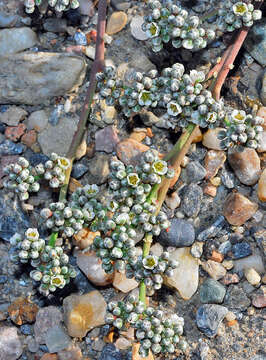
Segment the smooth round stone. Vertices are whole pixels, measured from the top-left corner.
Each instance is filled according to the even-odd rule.
[[[261,280],[261,278],[260,276],[255,269],[251,268],[245,270],[245,276],[247,280],[251,285],[255,286],[259,284]]]
[[[187,182],[190,183],[197,183],[204,179],[204,178],[206,175],[206,169],[197,161],[192,161],[187,165],[186,169],[187,173]]]
[[[117,11],[119,12],[114,12],[109,19],[107,23],[106,29],[106,33],[109,35],[111,35],[115,34],[119,32],[126,26],[127,22],[127,14],[121,11]]]
[[[202,303],[214,303],[221,304],[223,301],[226,291],[225,287],[217,281],[213,279],[209,278],[202,285],[200,289],[200,299]]]
[[[143,41],[148,39],[148,37],[146,33],[142,30],[142,25],[144,22],[144,17],[142,16],[135,16],[132,20],[130,24],[131,33],[132,35],[135,39]]]
[[[195,231],[193,226],[188,222],[184,220],[175,218],[171,221],[170,227],[169,225],[168,231],[164,230],[161,233],[159,237],[159,242],[164,246],[183,247],[192,245],[195,239]]]

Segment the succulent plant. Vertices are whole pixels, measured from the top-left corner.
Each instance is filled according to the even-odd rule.
[[[77,0],[48,0],[48,5],[53,8],[58,12],[66,11],[67,10],[71,9],[75,9],[79,7],[79,1]],[[42,4],[43,0],[24,0],[24,4],[26,13],[30,14],[34,12],[36,7],[40,6]]]

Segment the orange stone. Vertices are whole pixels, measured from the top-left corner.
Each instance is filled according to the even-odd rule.
[[[119,12],[114,12],[109,19],[108,19],[106,28],[106,32],[108,35],[112,35],[117,33],[121,31],[125,26],[127,23],[127,14],[122,11],[117,11]]]
[[[37,135],[35,130],[31,130],[27,132],[22,136],[21,141],[23,143],[28,147],[30,147],[34,144],[36,143],[37,139]]]
[[[227,323],[228,327],[229,325],[230,327],[235,325],[236,323],[237,325],[237,321],[235,318],[234,320],[228,321]]]
[[[141,131],[138,131],[134,130],[132,134],[131,132],[130,139],[133,139],[139,142],[142,142],[143,141],[147,134],[147,133],[146,129],[141,129]]]
[[[19,140],[24,133],[26,129],[26,125],[22,123],[17,126],[10,126],[6,128],[5,133],[6,138],[10,140],[15,142]]]
[[[215,197],[217,192],[217,187],[209,183],[209,184],[206,185],[203,191],[203,193],[212,197]]]
[[[226,197],[223,210],[223,214],[231,225],[240,226],[242,225],[254,215],[258,208],[258,204],[252,202],[247,198],[243,195],[239,193],[231,193]]]
[[[27,323],[33,323],[35,320],[39,307],[35,304],[31,302],[26,298],[22,297],[19,297],[13,302],[11,304],[8,308],[8,312],[11,319],[15,324],[20,325]]]
[[[214,251],[213,249],[212,254],[210,259],[217,262],[221,263],[223,261],[224,257],[224,255],[215,250]]]
[[[83,229],[73,236],[77,246],[82,250],[89,247],[91,244],[92,246],[93,241],[96,236],[100,236],[100,232],[93,232],[91,231],[87,228],[83,228]]]
[[[198,126],[194,134],[194,136],[192,142],[193,143],[197,143],[202,141],[203,136],[201,131]]]
[[[45,353],[41,358],[40,360],[58,360],[58,358],[57,354]]]
[[[143,152],[149,151],[149,147],[143,144],[142,144],[135,140],[130,138],[125,140],[118,143],[117,146],[116,150],[118,158],[126,165],[132,164],[133,165],[137,165],[141,156]]]

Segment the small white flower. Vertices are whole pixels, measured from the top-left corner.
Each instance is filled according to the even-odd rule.
[[[88,184],[83,188],[84,190],[84,192],[87,197],[90,198],[94,197],[99,191],[99,189],[97,185],[95,184],[92,185]]]
[[[246,118],[246,114],[245,111],[241,110],[233,110],[231,114],[231,116],[232,120],[233,120],[238,123],[244,123]]]
[[[38,240],[39,236],[38,230],[35,228],[30,228],[26,230],[25,235],[27,239],[32,240]]]
[[[252,17],[254,21],[260,20],[262,18],[262,14],[261,10],[257,9],[258,10],[254,10],[252,14]]]
[[[144,106],[150,106],[152,103],[151,97],[151,93],[149,91],[143,90],[140,94],[138,98],[138,101],[139,105]]]
[[[211,112],[207,114],[207,122],[211,123],[215,123],[217,119],[217,113],[215,112]]]
[[[61,275],[56,275],[51,277],[50,284],[54,286],[59,288],[63,288],[65,285],[65,280],[63,276]]]
[[[168,169],[167,164],[165,161],[161,160],[159,160],[155,161],[152,165],[152,167],[155,172],[156,173],[160,175],[164,175],[166,174]]]
[[[140,181],[139,177],[137,173],[130,173],[127,177],[127,181],[129,185],[133,187],[137,187]]]
[[[158,36],[160,32],[160,29],[158,25],[154,22],[150,23],[146,26],[146,33],[149,38],[152,38]]]
[[[177,102],[172,101],[167,104],[167,113],[172,116],[176,116],[182,112],[182,108],[181,107]]]
[[[182,41],[182,45],[185,49],[192,50],[194,46],[193,40],[191,39],[186,39]]]
[[[194,85],[195,83],[196,82],[201,82],[205,80],[205,76],[203,72],[201,71],[191,70],[189,75]]]
[[[144,268],[151,270],[152,270],[157,266],[158,262],[158,258],[154,255],[149,255],[142,260],[142,261]]]
[[[70,164],[70,162],[67,158],[63,157],[59,157],[57,161],[58,165],[63,169],[65,170],[69,168]]]
[[[235,15],[239,16],[243,16],[248,10],[248,5],[243,2],[237,2],[237,3],[233,5],[233,11]]]

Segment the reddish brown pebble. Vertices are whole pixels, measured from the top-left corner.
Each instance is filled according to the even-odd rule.
[[[5,134],[6,138],[10,140],[15,142],[19,140],[24,133],[26,129],[26,128],[25,124],[20,124],[17,126],[7,127],[5,131]]]
[[[223,211],[223,214],[231,225],[235,225],[238,226],[242,225],[253,216],[256,212],[258,208],[258,204],[252,202],[247,198],[241,194],[239,193],[230,193],[225,200]]]
[[[22,136],[21,141],[23,143],[28,147],[30,147],[34,144],[36,143],[37,139],[36,131],[35,130],[31,130],[27,132]]]
[[[237,320],[235,319],[231,321],[226,322],[228,323],[226,324],[231,327],[231,326],[235,326],[233,325],[237,324]]]
[[[215,187],[215,186],[211,184],[207,184],[204,188],[203,193],[206,195],[208,195],[212,197],[215,197],[217,192],[217,187]]]
[[[256,307],[257,308],[262,308],[266,307],[266,295],[264,294],[262,295],[257,295],[253,297],[252,301],[252,305]]]
[[[133,139],[126,139],[126,140],[119,142],[116,149],[117,155],[120,160],[126,165],[132,164],[133,165],[137,165],[141,156],[143,152],[145,152],[150,149],[149,148],[148,146],[144,145]]]
[[[136,131],[134,130],[132,134],[131,132],[130,139],[133,139],[139,142],[142,142],[146,136],[147,134],[146,128],[144,131]]]
[[[224,285],[227,285],[239,283],[239,279],[238,275],[234,273],[235,274],[227,273],[223,278],[221,281]]]
[[[55,354],[47,353],[43,355],[40,360],[58,360],[58,358],[57,354]]]
[[[222,254],[215,250],[214,251],[213,249],[212,254],[210,259],[217,262],[221,263],[222,262],[224,258],[223,254]]]
[[[15,324],[20,325],[27,323],[32,323],[35,321],[36,315],[39,309],[37,305],[31,302],[30,303],[28,299],[22,297],[18,297],[8,308],[8,312],[11,319]]]

